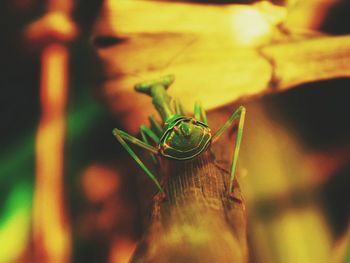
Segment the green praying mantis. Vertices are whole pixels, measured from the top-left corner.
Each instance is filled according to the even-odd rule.
[[[224,125],[214,133],[210,129],[205,111],[198,101],[194,106],[194,117],[186,115],[180,102],[174,99],[167,93],[167,89],[173,83],[175,79],[174,75],[168,75],[155,80],[140,83],[135,85],[135,90],[139,92],[144,93],[152,97],[152,101],[162,120],[162,124],[158,123],[152,115],[149,118],[151,126],[149,128],[144,125],[140,125],[141,140],[117,128],[113,129],[113,134],[120,143],[152,181],[153,181],[161,193],[165,192],[157,178],[146,166],[127,143],[131,143],[150,152],[152,158],[156,165],[160,165],[157,158],[166,158],[179,161],[185,161],[193,159],[200,155],[219,139],[222,134],[238,119],[239,119],[235,146],[231,164],[228,194],[233,194],[233,184],[242,137],[246,110],[242,105],[236,109]]]

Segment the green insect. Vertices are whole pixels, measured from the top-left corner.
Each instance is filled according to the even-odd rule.
[[[152,115],[150,118],[151,128],[141,125],[140,130],[142,141],[119,129],[114,129],[113,134],[125,149],[154,183],[163,194],[164,190],[154,174],[150,171],[130,147],[127,142],[132,143],[150,152],[154,162],[158,164],[156,156],[162,157],[179,161],[184,161],[192,159],[198,156],[205,151],[212,144],[216,142],[226,129],[230,127],[236,119],[239,119],[238,129],[233,157],[230,170],[229,195],[233,190],[233,183],[243,131],[244,122],[246,109],[241,106],[234,112],[226,123],[217,131],[213,134],[208,125],[206,114],[204,110],[199,103],[195,103],[194,110],[194,117],[185,115],[180,102],[170,97],[166,91],[170,85],[174,82],[174,75],[168,75],[159,79],[151,81],[140,83],[135,86],[136,91],[144,93],[152,97],[152,101],[160,116],[163,122],[161,126]],[[153,141],[150,145],[149,140]]]

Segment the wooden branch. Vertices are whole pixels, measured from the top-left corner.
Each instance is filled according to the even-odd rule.
[[[168,176],[165,186],[166,196],[158,194],[155,198],[150,225],[143,239],[135,253],[132,262],[247,262],[246,220],[245,209],[238,183],[234,182],[234,196],[228,199],[226,190],[228,186],[229,173],[215,164],[212,154],[208,150],[196,159],[188,161],[167,161],[163,164],[164,170]]]
[[[147,36],[136,36],[127,42],[119,45],[114,49],[103,51],[105,57],[124,62],[120,67],[120,78],[105,82],[103,86],[109,105],[114,112],[118,113],[122,112],[121,117],[129,131],[137,131],[140,123],[146,123],[148,115],[155,114],[149,99],[142,94],[137,94],[131,89],[140,79],[139,74],[144,79],[153,79],[157,76],[168,73],[175,74],[176,80],[169,92],[174,98],[180,98],[186,109],[191,112],[195,101],[201,101],[207,111],[242,100],[252,100],[270,93],[283,91],[308,82],[350,76],[350,36],[332,36],[300,37],[283,35],[279,41],[258,47],[238,47],[228,40],[223,38],[206,38],[202,39],[189,35],[164,34],[151,37]],[[135,56],[135,50],[142,49],[145,59],[140,62]],[[171,62],[168,59],[178,54]],[[131,97],[134,103],[129,103]],[[114,54],[118,54],[114,59]],[[110,68],[110,64],[105,64]]]
[[[274,87],[278,90],[288,89],[295,86],[303,83],[328,79],[343,77],[350,77],[350,36],[341,36],[337,37],[329,36],[320,37],[295,41],[267,46],[261,49],[261,54],[270,61],[273,69],[272,79]]]

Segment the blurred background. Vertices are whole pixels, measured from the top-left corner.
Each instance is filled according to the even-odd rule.
[[[156,189],[139,170],[110,133],[115,126],[136,135],[138,126],[154,111],[148,97],[133,93],[134,83],[171,73],[178,78],[169,92],[184,101],[185,108],[191,111],[194,100],[200,100],[209,111],[209,120],[219,114],[228,116],[240,102],[248,108],[247,121],[239,164],[238,179],[247,202],[251,262],[350,262],[349,236],[350,110],[349,102],[350,68],[343,60],[331,60],[327,54],[302,52],[297,63],[299,79],[287,82],[281,72],[289,72],[283,63],[291,58],[301,42],[322,38],[334,57],[349,57],[350,2],[346,0],[274,1],[185,0],[181,1],[104,0],[80,1],[5,0],[0,3],[1,54],[0,71],[1,98],[0,197],[0,262],[127,262],[145,228],[145,218]],[[341,72],[307,77],[313,58]],[[279,57],[277,65],[262,48],[278,45],[281,55],[291,52],[289,57]],[[339,40],[332,49],[332,39]]]

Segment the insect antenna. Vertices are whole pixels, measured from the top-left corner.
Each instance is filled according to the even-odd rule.
[[[172,56],[169,59],[164,65],[161,69],[159,74],[159,78],[161,78],[163,75],[164,71],[170,67],[182,53],[194,43],[197,41],[198,37],[195,36],[186,43]],[[179,99],[177,98],[172,98],[172,102],[171,103],[173,111],[180,115],[185,115],[185,112],[182,105],[181,104]],[[172,72],[172,74],[176,74],[176,72]]]
[[[142,76],[140,74],[134,73],[124,73],[126,74],[121,74],[121,77],[126,76],[133,76],[139,79],[139,82],[144,82],[146,79]]]
[[[172,56],[162,68],[160,74],[162,75],[164,71],[165,70],[172,65],[179,56],[188,48],[194,43],[195,43],[198,38],[199,37],[194,36],[193,39],[190,39],[187,44],[186,42],[183,47]]]

